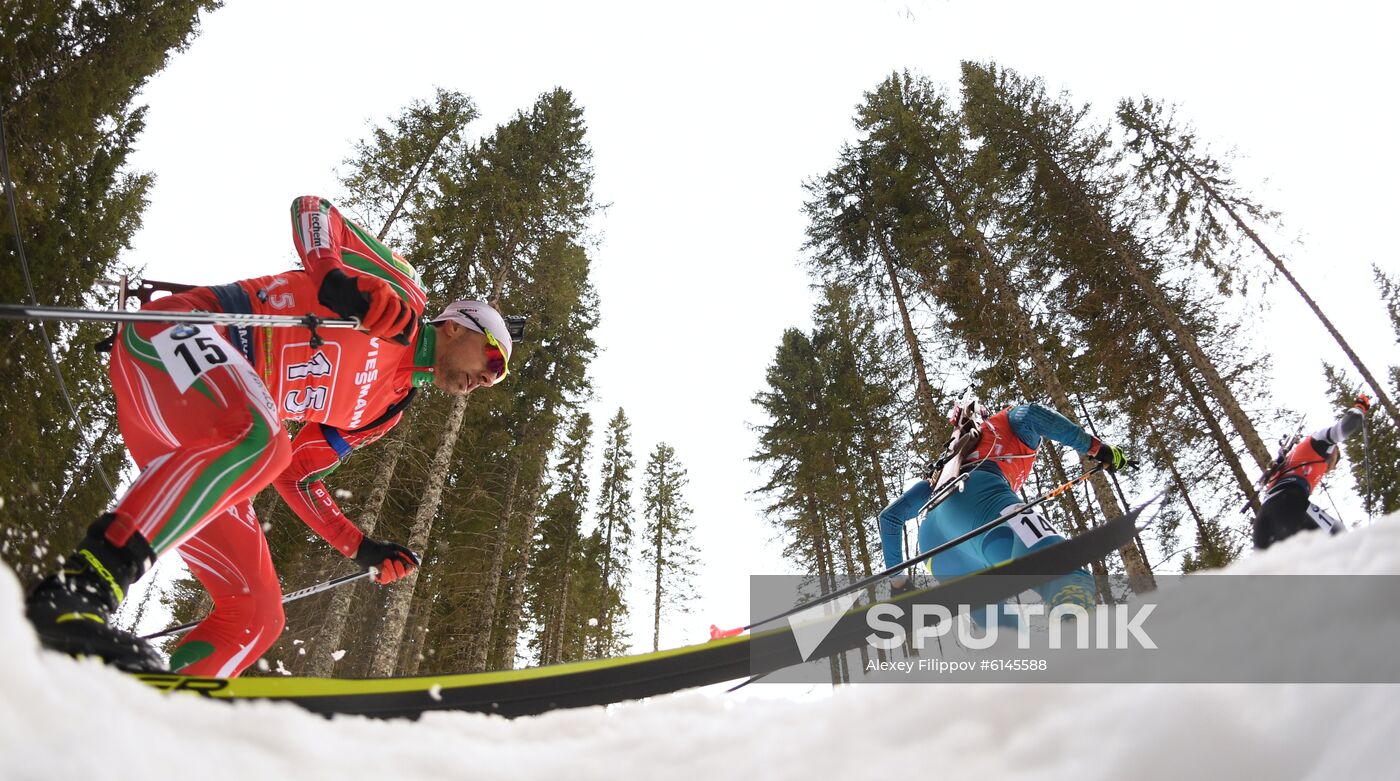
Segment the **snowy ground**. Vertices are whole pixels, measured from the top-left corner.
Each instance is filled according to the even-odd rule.
[[[946,778],[1199,779],[1204,778],[1317,779],[1394,777],[1393,744],[1400,725],[1399,687],[1372,685],[856,685],[823,696],[776,699],[770,695],[811,693],[807,687],[748,687],[746,697],[707,690],[612,707],[561,712],[515,721],[476,715],[431,713],[417,723],[315,717],[289,705],[216,703],[187,696],[166,696],[99,666],[40,652],[22,616],[18,584],[7,568],[0,569],[0,727],[0,779],[253,779],[659,778],[680,777],[790,779],[932,776]],[[1231,570],[1242,574],[1400,574],[1400,516],[1334,539],[1309,533],[1238,564]],[[1196,610],[1189,581],[1164,588],[1162,612]],[[1374,614],[1374,606],[1341,614],[1362,628]],[[1223,605],[1210,605],[1223,622],[1246,620]]]

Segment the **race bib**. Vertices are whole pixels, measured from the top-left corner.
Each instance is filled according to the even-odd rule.
[[[1007,521],[1013,531],[1026,547],[1030,548],[1047,537],[1055,536],[1059,534],[1049,521],[1033,509],[1029,509],[1019,513]],[[1013,508],[1008,508],[1002,512],[1008,512]]]
[[[151,342],[164,365],[167,374],[183,395],[200,376],[215,368],[227,367],[234,373],[246,401],[251,402],[273,430],[280,428],[281,418],[275,402],[256,372],[244,357],[213,326],[182,324],[171,327],[153,337]]]
[[[1341,531],[1345,528],[1340,522],[1333,518],[1324,510],[1315,504],[1309,503],[1307,511],[1307,515],[1317,524],[1319,528],[1330,533],[1336,533]]]
[[[153,337],[152,343],[165,366],[167,372],[182,394],[202,375],[213,368],[229,364],[233,354],[233,347],[210,326],[202,325],[179,324],[167,329]]]

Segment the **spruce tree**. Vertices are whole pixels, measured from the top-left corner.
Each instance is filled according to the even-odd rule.
[[[454,163],[460,165],[471,147],[463,132],[479,115],[472,100],[460,92],[438,88],[432,102],[416,99],[385,124],[374,127],[369,136],[355,143],[353,156],[345,160],[346,170],[340,179],[348,195],[340,205],[361,224],[376,231],[376,237],[395,246],[406,245],[413,221],[399,218],[424,213],[441,195],[437,179]]]
[[[653,651],[659,650],[661,625],[664,616],[690,611],[693,598],[693,581],[698,563],[698,550],[693,539],[693,528],[690,522],[691,510],[683,496],[683,491],[688,482],[687,472],[677,459],[674,448],[662,442],[652,451],[646,466],[643,487],[643,516],[647,522],[641,537],[640,557],[648,566],[653,598]]]
[[[1261,238],[1246,218],[1268,222],[1276,218],[1241,192],[1226,164],[1200,148],[1196,134],[1188,127],[1179,127],[1171,111],[1146,96],[1138,101],[1122,100],[1116,115],[1128,132],[1127,148],[1136,154],[1136,180],[1154,196],[1158,210],[1167,215],[1166,225],[1179,237],[1190,238],[1192,257],[1217,276],[1226,289],[1240,269],[1220,263],[1221,254],[1241,235],[1258,250],[1301,297],[1374,392],[1394,424],[1400,424],[1400,410],[1388,394],[1384,383],[1377,379],[1280,258]]]
[[[112,306],[113,290],[101,286],[135,263],[118,260],[139,227],[154,176],[130,168],[128,160],[145,123],[145,108],[136,104],[136,95],[197,33],[200,13],[220,7],[214,0],[137,1],[74,3],[63,0],[33,0],[0,4],[0,113],[19,233],[5,210],[0,223],[0,300],[60,306]],[[103,357],[91,348],[111,331],[104,324],[60,325],[7,320],[0,324],[0,371],[6,391],[0,403],[0,472],[0,523],[12,543],[3,554],[27,584],[51,568],[54,556],[68,553],[91,521],[111,502],[124,458]]]
[[[438,196],[429,186],[444,169],[461,164],[461,157],[469,151],[462,138],[467,126],[477,115],[470,99],[459,93],[439,89],[433,102],[414,101],[353,145],[353,156],[345,160],[341,181],[348,195],[336,205],[377,237],[401,248],[413,232],[413,227]],[[373,584],[358,584],[288,607],[288,627],[280,644],[269,651],[292,659],[292,668],[302,675],[331,676],[346,624],[355,605],[367,599]],[[342,494],[353,522],[367,535],[375,535],[387,495],[415,422],[416,404],[386,438],[371,446],[367,454],[347,460],[330,480]],[[260,512],[275,530],[273,552],[282,579],[289,584],[320,582],[345,572],[348,565],[337,556],[328,556],[324,542],[307,531],[271,491],[262,496]]]
[[[1131,196],[1118,167],[1119,155],[1108,132],[1089,123],[1086,108],[1073,105],[1063,96],[1048,96],[1040,83],[992,66],[964,65],[964,114],[970,131],[980,142],[979,153],[1005,172],[1022,205],[997,221],[1029,251],[1023,257],[1036,268],[1031,278],[1046,281],[1046,305],[1058,314],[1062,343],[1076,353],[1068,375],[1097,401],[1108,431],[1121,430],[1126,442],[1162,470],[1161,450],[1189,450],[1202,433],[1210,436],[1240,489],[1255,502],[1251,477],[1226,426],[1234,429],[1255,463],[1271,457],[1243,408],[1265,402],[1263,359],[1240,346],[1239,323],[1223,318],[1219,290],[1208,288],[1181,271],[1190,261],[1193,246],[1151,228],[1164,217]],[[1155,431],[1153,448],[1130,440]],[[1097,491],[1100,503],[1111,509],[1119,500]]]
[[[595,656],[606,656],[624,651],[618,631],[628,612],[624,598],[624,587],[630,571],[630,549],[633,537],[632,471],[635,467],[630,441],[630,423],[620,407],[614,417],[609,421],[602,455],[596,518],[600,537],[598,552],[601,563],[597,642],[593,652]]]
[[[591,334],[598,321],[598,298],[589,280],[590,257],[580,245],[558,239],[542,249],[539,267],[551,273],[537,275],[523,309],[532,313],[531,328],[546,336],[538,345],[528,343],[531,364],[523,365],[510,419],[522,421],[545,449],[561,434],[566,412],[589,392],[587,369],[597,349]],[[512,446],[508,453],[525,465],[518,497],[520,511],[509,518],[505,568],[497,576],[502,582],[499,612],[493,624],[492,656],[498,666],[512,666],[516,658],[516,638],[523,625],[524,581],[531,568],[530,557],[538,509],[534,497],[543,497],[545,460],[538,456],[539,448]],[[553,431],[541,427],[553,421]]]
[[[784,556],[809,572],[825,573],[830,563],[818,541],[824,538],[822,505],[829,492],[823,488],[836,476],[830,454],[823,375],[818,350],[810,336],[797,329],[787,329],[766,374],[766,389],[753,398],[769,420],[758,428],[758,448],[749,459],[767,468],[767,481],[755,491],[771,499],[764,509],[767,519],[777,527],[785,541]]]
[[[804,208],[809,219],[807,247],[811,266],[827,283],[846,285],[890,302],[908,353],[919,439],[933,439],[943,399],[928,374],[928,360],[907,286],[910,261],[906,253],[912,247],[897,240],[894,232],[898,223],[924,210],[932,199],[927,175],[915,162],[923,145],[910,112],[902,112],[890,122],[863,107],[857,118],[857,126],[870,135],[856,144],[843,145],[836,168],[805,185],[810,197]],[[870,94],[868,101],[880,100],[878,95]]]
[[[1115,195],[1120,182],[1109,174],[1112,152],[1105,132],[1086,127],[1086,110],[1046,96],[1043,85],[1000,68],[965,62],[963,66],[964,109],[972,132],[988,147],[994,147],[1005,164],[1022,167],[1035,177],[1038,198],[1032,205],[1054,216],[1049,222],[1063,244],[1064,258],[1076,264],[1065,273],[1092,274],[1099,300],[1085,300],[1120,319],[1134,310],[1150,313],[1151,320],[1143,326],[1165,354],[1180,357],[1178,372],[1186,383],[1188,372],[1196,376],[1245,442],[1245,447],[1262,469],[1272,456],[1240,406],[1237,395],[1197,336],[1205,327],[1187,311],[1187,303],[1167,285],[1163,257],[1149,250],[1146,240],[1129,226],[1115,224]]]
[[[1372,517],[1400,511],[1400,427],[1392,420],[1373,409],[1361,434],[1351,437],[1342,445],[1353,479],[1354,490],[1362,499],[1365,510]],[[1395,337],[1395,344],[1400,346],[1400,278],[1383,273],[1379,267],[1373,267],[1373,273]],[[1355,402],[1357,386],[1339,367],[1324,363],[1324,372],[1335,407],[1339,414],[1350,408]],[[1389,367],[1390,390],[1400,398],[1400,364]]]
[[[765,467],[768,480],[756,491],[769,499],[764,512],[788,543],[783,550],[790,561],[815,575],[814,588],[833,589],[838,574],[867,574],[877,567],[876,529],[871,521],[892,497],[888,480],[900,470],[899,452],[905,444],[896,423],[901,405],[893,389],[898,384],[896,365],[886,357],[899,337],[881,333],[866,309],[855,302],[851,288],[830,284],[815,314],[817,327],[810,336],[792,328],[786,332],[767,373],[767,389],[754,398],[768,419],[758,427],[759,443],[750,460]]]
[[[582,114],[567,91],[557,89],[542,95],[528,111],[522,111],[481,143],[462,168],[442,173],[437,184],[443,194],[416,229],[414,246],[428,287],[454,299],[474,291],[506,311],[558,291],[574,296],[592,296],[588,282],[564,278],[544,261],[551,253],[572,252],[595,208],[591,193],[591,153],[585,141]],[[454,399],[433,459],[434,473],[443,479],[427,482],[408,525],[408,540],[428,540],[445,496],[450,497],[454,463],[460,463],[457,448],[463,436],[478,437],[464,426],[466,401]],[[412,576],[390,595],[385,624],[377,631],[372,674],[388,675],[398,663],[413,599],[435,601],[435,594],[416,594],[416,578]],[[500,500],[505,476],[494,468],[476,478],[492,485],[477,485]],[[493,600],[478,594],[470,599],[479,607],[477,625],[481,625]],[[505,603],[517,609],[522,573],[517,572]],[[529,359],[549,360],[549,351],[513,356],[513,365]],[[510,402],[497,398],[481,402],[498,411]],[[566,393],[586,388],[586,381],[562,388]],[[509,469],[508,461],[500,457],[489,464]],[[536,459],[545,458],[547,447],[533,451]],[[538,487],[526,485],[523,493],[534,496]],[[432,611],[418,610],[414,612],[428,621]],[[589,353],[571,355],[586,362]],[[488,440],[498,439],[489,432],[483,435]],[[587,344],[586,328],[579,336]]]
[[[534,623],[535,633],[532,644],[539,664],[551,664],[566,660],[567,640],[578,625],[596,616],[574,612],[573,589],[576,585],[574,576],[583,558],[581,527],[588,502],[588,484],[586,465],[592,429],[591,415],[580,413],[574,417],[560,450],[559,461],[554,471],[553,488],[540,516],[528,584],[528,607]]]

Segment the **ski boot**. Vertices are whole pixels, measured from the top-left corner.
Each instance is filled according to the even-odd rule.
[[[1062,605],[1077,605],[1090,614],[1096,607],[1096,587],[1091,575],[1081,570],[1056,578],[1038,589],[1045,599],[1047,615],[1056,607]],[[1062,619],[1069,620],[1077,617],[1074,612],[1061,612]]]
[[[44,647],[77,657],[94,656],[123,669],[142,672],[167,672],[164,660],[144,639],[111,626],[111,617],[124,597],[126,589],[154,563],[155,556],[148,542],[138,533],[132,535],[125,547],[118,548],[106,539],[105,532],[116,517],[108,512],[89,528],[88,534],[73,554],[67,558],[61,571],[42,580],[26,600],[26,615]]]

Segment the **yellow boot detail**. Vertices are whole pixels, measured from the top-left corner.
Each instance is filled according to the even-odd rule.
[[[1056,606],[1066,604],[1077,605],[1090,612],[1095,608],[1096,604],[1093,592],[1079,584],[1067,584],[1055,593],[1049,604],[1051,610]]]
[[[104,580],[111,588],[119,605],[124,600],[124,591],[110,572],[94,554],[85,548],[77,551],[88,563],[96,574]]]

